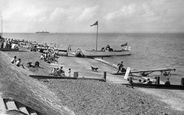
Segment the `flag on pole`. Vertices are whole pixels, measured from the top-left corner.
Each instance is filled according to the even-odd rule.
[[[121,47],[127,46],[128,44],[128,42],[126,42],[126,43],[121,45]]]
[[[93,24],[89,26],[93,26],[98,25],[98,21],[97,21]]]

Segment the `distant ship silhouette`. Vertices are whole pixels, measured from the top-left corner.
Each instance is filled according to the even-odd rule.
[[[38,33],[50,33],[46,31],[41,31],[39,32],[35,32]]]

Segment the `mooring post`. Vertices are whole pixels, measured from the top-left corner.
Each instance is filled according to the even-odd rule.
[[[160,77],[158,75],[156,78],[156,84],[159,85],[160,83]]]
[[[181,85],[184,86],[184,78],[181,78]]]
[[[74,72],[74,78],[78,78],[78,72]]]
[[[104,72],[104,74],[103,78],[106,83],[106,72]]]

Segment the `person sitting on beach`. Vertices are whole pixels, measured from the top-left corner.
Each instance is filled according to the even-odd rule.
[[[103,47],[102,46],[101,51],[105,51],[105,48]]]
[[[130,77],[126,80],[129,82],[129,86],[128,84],[127,87],[135,88],[133,86],[133,77],[132,76],[128,76]]]
[[[57,73],[57,68],[54,67],[51,71],[51,75],[58,76]]]
[[[26,68],[22,65],[24,64],[21,64],[21,59],[19,58],[17,62],[16,60],[16,64],[19,68],[20,66],[24,69]]]
[[[35,63],[35,67],[40,67],[40,64],[37,60]]]
[[[165,85],[170,85],[170,82],[168,77],[167,80],[165,83]]]
[[[120,61],[122,62],[117,65],[118,66],[118,70],[117,73],[119,73],[119,71],[124,72],[126,72],[126,69],[124,67],[123,61]]]
[[[65,73],[62,66],[61,66],[59,70],[57,70],[58,76],[63,77],[65,76]]]
[[[15,55],[14,57],[11,61],[12,64],[16,63],[17,59],[17,57]]]
[[[40,60],[44,60],[45,56],[44,58],[44,54],[41,54],[40,59]]]
[[[152,84],[152,83],[148,77],[146,84]]]

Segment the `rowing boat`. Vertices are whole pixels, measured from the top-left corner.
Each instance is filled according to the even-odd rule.
[[[96,50],[98,51],[94,50],[79,50],[81,51],[76,51],[75,56],[78,57],[103,57],[118,56],[127,56],[131,55],[131,51],[129,50],[118,50],[110,51],[106,51]]]
[[[0,48],[0,51],[19,51],[19,49],[15,49],[5,48]]]

